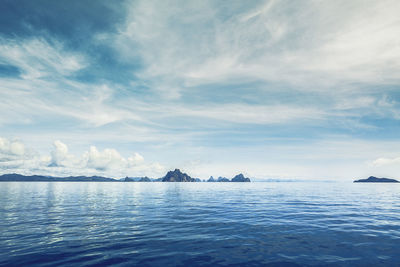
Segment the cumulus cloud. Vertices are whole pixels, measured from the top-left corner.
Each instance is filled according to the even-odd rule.
[[[0,172],[18,172],[26,174],[65,175],[101,175],[113,177],[132,176],[140,176],[145,175],[150,176],[154,175],[156,176],[161,175],[165,168],[159,163],[146,162],[140,154],[136,152],[132,155],[126,158],[121,155],[117,150],[108,148],[100,151],[93,145],[79,157],[69,153],[67,145],[57,139],[53,144],[53,150],[47,155],[40,155],[37,153],[27,152],[25,146],[21,141],[15,140],[9,140],[5,138],[0,138]]]
[[[373,175],[379,177],[392,177],[397,179],[399,177],[400,167],[400,157],[392,152],[390,153],[384,153],[388,156],[384,157],[376,158],[375,160],[371,161],[369,161],[368,168],[370,171],[369,175]],[[396,148],[392,149],[397,151]]]
[[[10,139],[0,137],[0,171],[2,170],[6,171],[13,170],[18,170],[26,168],[31,168],[41,166],[44,161],[48,160],[48,158],[43,158],[38,155],[33,149],[27,148],[23,142],[17,139],[9,140]]]
[[[53,149],[51,152],[51,163],[50,161],[49,167],[61,167],[65,166],[70,165],[71,161],[74,157],[72,155],[68,154],[68,146],[57,139],[53,144]]]
[[[373,161],[373,165],[379,167],[387,165],[398,165],[400,168],[400,157],[396,157],[394,158],[379,158]]]
[[[14,160],[23,159],[26,157],[25,150],[25,146],[21,141],[17,140],[9,140],[5,138],[0,138],[0,161],[10,161]]]
[[[83,164],[89,169],[94,169],[98,171],[107,171],[111,172],[115,171],[119,172],[121,170],[128,170],[135,173],[140,173],[144,174],[146,171],[150,170],[158,172],[164,170],[164,167],[158,163],[150,163],[145,162],[144,157],[136,152],[132,155],[126,158],[120,155],[118,151],[114,149],[104,149],[103,151],[99,151],[95,146],[91,146],[89,151],[85,152],[82,158],[84,162]]]
[[[116,149],[107,148],[100,152],[95,146],[91,146],[89,150],[83,154],[81,162],[84,169],[91,169],[100,172],[112,174],[120,174],[120,176],[129,175],[129,176],[136,175],[160,175],[165,169],[161,164],[157,163],[150,163],[146,162],[143,156],[136,152],[132,155],[126,158],[121,155]]]
[[[144,160],[143,156],[138,153],[135,152],[133,156],[128,157],[128,161],[130,166],[135,166],[141,164]]]
[[[123,168],[126,163],[126,160],[114,149],[105,149],[102,151],[98,151],[96,147],[95,146],[91,146],[88,152],[85,153],[84,158],[87,158],[87,167],[95,169],[101,171],[112,169]]]

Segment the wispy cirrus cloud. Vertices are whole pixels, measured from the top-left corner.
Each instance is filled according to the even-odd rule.
[[[396,33],[400,27],[397,14],[400,7],[396,1],[373,2],[368,3],[339,1],[329,3],[309,2],[270,1],[248,4],[232,4],[241,11],[233,13],[222,5],[206,1],[201,4],[197,4],[185,2],[170,8],[171,3],[138,1],[128,5],[128,17],[116,39],[116,44],[123,57],[128,60],[139,55],[146,65],[141,72],[142,78],[153,81],[154,89],[167,90],[171,96],[178,96],[179,92],[199,84],[225,82],[233,80],[242,81],[247,79],[282,82],[296,85],[296,89],[311,90],[325,89],[341,82],[354,82],[391,83],[400,81],[398,76],[400,52],[397,45],[399,38]],[[132,52],[131,47],[135,47],[138,53]]]
[[[28,80],[40,78],[44,78],[48,76],[60,75],[65,76],[73,73],[84,68],[87,64],[84,56],[77,53],[65,51],[62,46],[57,40],[53,40],[53,45],[43,39],[32,38],[21,41],[21,40],[16,41],[11,39],[6,39],[2,38],[0,41],[0,62],[14,66],[20,69],[22,78]]]

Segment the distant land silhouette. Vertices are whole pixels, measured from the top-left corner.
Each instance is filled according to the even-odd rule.
[[[364,179],[355,180],[354,183],[398,183],[400,182],[394,179],[386,178],[379,178],[372,176],[368,177],[370,178]]]
[[[118,181],[118,180],[112,178],[108,178],[99,176],[79,176],[57,177],[49,176],[35,175],[27,176],[13,173],[15,174],[5,174],[0,176],[0,181],[39,181],[37,182],[44,181],[62,181],[66,182],[81,181],[99,181],[103,182]]]
[[[234,177],[233,176],[232,180],[231,180],[225,177],[218,177],[217,181],[212,175],[207,181],[208,182],[250,182],[250,179],[245,177],[244,176],[243,174],[239,174]]]
[[[0,176],[0,181],[26,181],[49,182],[114,182],[202,182],[202,180],[198,178],[193,178],[186,174],[187,173],[182,173],[178,168],[173,171],[169,171],[164,177],[160,178],[138,177],[127,177],[119,179],[110,178],[99,176],[77,176],[59,177],[39,175],[29,175],[29,176],[18,174],[5,174]],[[239,174],[230,180],[224,177],[219,177],[218,180],[214,180],[213,182],[250,182],[250,179],[243,176],[243,174]],[[210,178],[208,181],[210,182]]]

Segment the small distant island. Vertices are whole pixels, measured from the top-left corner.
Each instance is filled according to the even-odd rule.
[[[363,179],[355,180],[354,183],[399,183],[399,181],[395,180],[396,179],[384,178],[379,178],[372,176],[371,176],[366,179]]]
[[[237,175],[231,179],[231,180],[225,177],[219,177],[217,180],[212,177],[214,176],[212,176],[206,181],[209,182],[250,182],[250,179],[245,177],[244,176],[243,174],[239,174]]]
[[[160,178],[138,177],[127,177],[119,179],[110,178],[99,176],[76,176],[60,177],[37,175],[32,175],[28,176],[19,174],[5,174],[0,176],[0,182],[13,181],[43,182],[206,182],[198,178],[193,178],[186,174],[187,173],[182,173],[178,168],[173,171],[169,171],[164,177]],[[249,178],[245,178],[243,174],[238,174],[230,180],[230,179],[223,177],[219,177],[217,181],[211,176],[208,182],[251,182]]]

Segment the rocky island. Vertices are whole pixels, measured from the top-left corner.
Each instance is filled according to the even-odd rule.
[[[243,174],[239,174],[237,175],[231,179],[231,180],[225,177],[218,177],[218,179],[214,179],[214,177],[212,176],[206,181],[209,182],[251,182],[249,178],[244,177],[244,175]]]
[[[126,177],[122,179],[120,179],[121,181],[126,182],[152,182],[152,179],[146,176],[144,177]]]
[[[354,183],[398,183],[400,182],[394,179],[386,178],[379,178],[372,176],[368,177],[370,178],[364,179],[355,180]]]
[[[178,169],[173,170],[175,171],[170,171],[162,178],[162,182],[196,182],[196,179],[191,177],[185,173],[183,173]]]
[[[250,179],[245,177],[244,176],[243,174],[239,174],[237,175],[233,178],[232,178],[231,182],[250,182]]]

